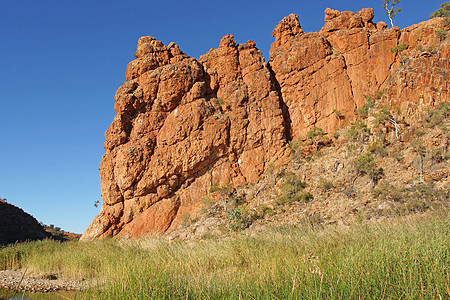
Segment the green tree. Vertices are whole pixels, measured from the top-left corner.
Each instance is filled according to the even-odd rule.
[[[338,110],[337,109],[333,109],[333,112],[335,116],[338,120],[339,131],[341,128],[341,120],[343,117],[342,113]]]
[[[242,213],[239,209],[233,208],[228,214],[228,215],[227,219],[229,228],[234,231],[241,231],[245,229],[245,225],[244,218]]]
[[[399,137],[398,132],[398,123],[396,119],[397,119],[393,112],[390,110],[388,106],[382,106],[379,112],[374,116],[375,118],[375,123],[376,125],[385,124],[390,124],[395,129],[396,139],[400,138]]]
[[[436,30],[435,33],[438,38],[440,43],[445,40],[448,34],[447,30],[446,30],[443,28]]]
[[[313,130],[307,132],[307,140],[314,142],[316,151],[318,150],[318,147],[319,143],[323,142],[323,141],[328,139],[328,137],[326,137],[324,132],[322,128],[317,128],[319,127],[314,126]]]
[[[229,199],[232,195],[234,191],[234,188],[228,183],[224,186],[223,187],[219,187],[217,183],[213,183],[213,184],[210,189],[210,193],[218,192],[220,196],[224,207],[224,211],[227,211],[227,207],[228,197]]]
[[[404,63],[403,55],[401,53],[409,47],[404,43],[401,43],[397,45],[397,46],[390,49],[391,53],[397,53],[399,56],[402,62],[402,65],[404,65],[405,61]]]
[[[430,15],[430,18],[442,17],[449,18],[450,16],[450,3],[448,0],[440,5],[440,8],[434,12]]]
[[[364,118],[368,116],[369,110],[369,109],[374,107],[375,105],[375,101],[381,99],[383,92],[379,91],[378,91],[373,95],[369,94],[365,95],[366,102],[365,102],[363,107],[358,109],[357,108],[357,113],[360,117]]]
[[[357,120],[346,132],[346,136],[350,141],[354,142],[359,141],[359,142],[364,143],[367,138],[368,138],[370,131],[366,124],[361,120]]]
[[[355,165],[356,171],[357,169],[358,174],[363,175],[367,174],[372,181],[372,187],[376,184],[381,177],[383,173],[383,169],[382,168],[378,168],[375,162],[373,157],[370,152],[366,152],[358,157],[356,160]]]
[[[307,187],[307,183],[300,180],[300,178],[295,174],[291,172],[288,172],[283,175],[284,182],[281,188],[281,194],[277,197],[276,202],[278,205],[290,204],[294,202],[307,202],[313,199],[313,195],[308,192],[304,193],[303,190]]]
[[[423,161],[425,157],[426,153],[426,151],[425,147],[420,139],[416,138],[411,141],[411,145],[416,153],[418,154],[419,160],[419,169],[420,181],[423,182]]]
[[[301,156],[303,148],[302,150],[303,141],[302,143],[300,136],[297,140],[292,140],[288,142],[289,147],[291,151],[291,155],[292,155],[294,159],[298,159]]]
[[[393,19],[397,13],[401,11],[401,8],[393,8],[401,1],[399,0],[383,0],[383,7],[385,11],[385,12],[389,19],[391,23],[391,26],[394,27]]]
[[[449,117],[450,113],[450,103],[446,102],[442,102],[437,105],[436,105],[434,109],[428,109],[425,114],[424,117],[424,121],[426,122],[426,126],[429,128],[433,128],[438,125],[443,125],[445,120]]]

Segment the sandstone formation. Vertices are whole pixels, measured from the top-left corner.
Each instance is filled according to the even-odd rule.
[[[115,97],[117,114],[106,134],[105,153],[100,166],[102,196],[104,203],[101,211],[84,234],[83,239],[117,235],[137,236],[150,232],[163,232],[176,227],[184,213],[194,213],[199,208],[202,198],[213,184],[221,186],[230,183],[234,185],[257,180],[269,163],[277,163],[287,156],[285,126],[280,99],[274,80],[260,52],[252,41],[238,46],[230,34],[221,39],[219,48],[209,51],[198,60],[185,56],[174,43],[167,46],[151,37],[144,37],[139,40],[137,51],[138,58],[129,64],[126,72],[127,82],[119,88]]]
[[[403,55],[407,62],[404,66],[391,68],[390,72],[390,76],[384,90],[386,96],[382,99],[390,106],[399,108],[405,120],[409,123],[413,123],[422,116],[423,112],[429,107],[441,102],[448,101],[450,97],[450,88],[449,84],[450,72],[449,57],[450,59],[450,44],[447,42],[440,42],[434,31],[442,27],[443,20],[439,17],[407,28],[402,31],[399,42],[407,44],[408,48]],[[396,66],[400,65],[399,61]]]
[[[338,121],[332,109],[340,110],[343,118],[349,120],[353,116],[356,109],[364,104],[364,95],[377,91],[389,76],[389,70],[395,59],[395,55],[389,49],[397,45],[400,32],[398,28],[387,29],[383,26],[377,26],[372,23],[373,15],[373,9],[364,9],[357,14],[347,11],[342,13],[328,8],[325,12],[325,25],[319,32],[305,33],[301,30],[297,15],[291,15],[283,20],[274,30],[272,34],[275,38],[270,51],[270,64],[280,86],[282,97],[288,108],[291,121],[291,137],[295,138],[300,135],[304,135],[315,126],[322,128],[327,132],[332,132],[338,125]]]
[[[101,187],[103,202],[101,211],[82,236],[83,240],[115,236],[136,237],[150,233],[171,231],[179,225],[182,215],[189,213],[192,217],[200,210],[203,198],[213,186],[237,185],[257,181],[269,166],[276,166],[285,163],[290,153],[287,143],[304,135],[315,126],[322,128],[329,135],[337,129],[339,121],[332,110],[340,110],[342,121],[348,123],[354,120],[356,110],[364,105],[366,95],[385,88],[384,101],[392,105],[403,103],[406,96],[413,107],[424,98],[430,104],[448,99],[448,41],[440,45],[433,32],[441,19],[435,19],[401,30],[397,28],[387,29],[385,22],[373,23],[373,9],[364,9],[357,13],[326,9],[325,14],[325,25],[319,32],[303,33],[297,15],[290,15],[282,20],[273,31],[275,41],[271,46],[269,64],[265,63],[263,56],[251,40],[238,46],[231,34],[223,37],[218,48],[211,50],[197,59],[186,56],[174,42],[166,46],[152,37],[139,38],[135,59],[126,68],[126,81],[118,90],[115,97],[116,116],[105,135],[105,154],[100,165]],[[410,55],[411,63],[401,67],[398,55],[389,50],[403,41],[411,47],[403,55]],[[423,54],[412,55],[411,49],[419,45],[440,47],[439,56]],[[423,76],[417,73],[427,69]]]
[[[42,226],[38,223],[36,219],[19,208],[0,199],[0,245],[2,245],[29,240],[36,240],[50,237],[50,234],[46,232]]]

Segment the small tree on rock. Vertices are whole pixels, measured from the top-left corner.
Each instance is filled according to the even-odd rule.
[[[446,31],[443,27],[442,29],[439,29],[435,31],[436,36],[440,39],[439,40],[440,43],[445,40],[448,34],[447,29]]]
[[[346,136],[350,141],[355,142],[359,141],[360,143],[364,143],[365,141],[368,137],[370,133],[370,131],[366,124],[361,120],[357,120],[346,132]]]
[[[224,186],[223,187],[219,187],[217,183],[213,183],[213,184],[210,189],[210,191],[211,193],[218,192],[221,198],[222,204],[223,202],[224,211],[227,211],[227,205],[228,199],[232,194],[234,192],[234,188],[228,183]]]
[[[308,192],[304,193],[303,190],[307,185],[307,183],[300,180],[300,178],[295,174],[291,172],[288,172],[283,175],[284,182],[281,188],[281,194],[277,197],[276,202],[278,205],[290,204],[294,202],[307,202],[315,198]]]
[[[365,95],[366,102],[364,104],[362,108],[357,109],[357,113],[361,118],[365,118],[368,116],[369,112],[369,110],[375,106],[375,101],[381,99],[383,92],[379,91],[378,91],[373,95],[369,94]]]
[[[394,27],[393,19],[397,13],[401,11],[401,8],[393,8],[401,1],[399,0],[383,0],[383,7],[385,11],[385,12],[389,19],[391,23],[391,26]]]
[[[426,150],[424,146],[423,145],[422,140],[421,140],[417,138],[411,141],[411,145],[416,153],[418,154],[419,162],[419,169],[420,181],[423,182],[423,162],[426,154]]]
[[[390,110],[388,106],[382,106],[380,110],[376,115],[375,113],[375,121],[376,125],[387,123],[394,127],[397,141],[399,139],[398,128],[398,124],[397,119],[394,113]]]
[[[292,140],[288,142],[289,148],[290,148],[292,157],[297,160],[300,156],[301,158],[303,142],[301,141],[302,137],[301,139],[300,137],[295,140]]]
[[[365,175],[365,174],[369,176],[369,177],[372,181],[372,187],[377,184],[378,181],[381,177],[383,173],[383,169],[382,168],[378,168],[375,162],[373,157],[370,152],[366,152],[358,157],[356,160],[355,165],[356,171],[357,169],[358,174]]]
[[[318,147],[319,143],[323,142],[323,141],[328,139],[328,137],[326,137],[324,132],[322,128],[317,128],[319,127],[314,126],[313,130],[307,132],[307,140],[314,142],[316,151],[318,151]]]
[[[343,118],[343,117],[342,113],[338,110],[337,109],[333,109],[333,112],[335,116],[338,120],[339,131],[341,128],[341,118]]]
[[[399,56],[401,60],[403,66],[405,62],[402,54],[401,53],[409,47],[404,43],[400,43],[402,44],[398,44],[397,46],[390,49],[391,53],[395,53],[399,55]]]
[[[446,18],[450,18],[450,3],[448,0],[440,5],[440,8],[434,12],[430,15],[430,18],[442,17]]]

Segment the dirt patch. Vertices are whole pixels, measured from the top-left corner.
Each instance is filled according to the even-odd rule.
[[[35,277],[27,274],[25,270],[4,270],[0,272],[0,289],[16,290],[19,285],[18,291],[23,292],[38,292],[42,293],[60,291],[75,291],[84,289],[92,285],[92,281],[82,280],[81,281],[64,279],[58,278],[57,275],[50,275],[43,277]]]

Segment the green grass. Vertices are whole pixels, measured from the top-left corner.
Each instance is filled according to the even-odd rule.
[[[58,272],[63,275],[79,278],[98,278],[102,286],[84,292],[79,298],[94,299],[450,299],[449,281],[450,216],[446,216],[418,221],[409,220],[401,223],[378,225],[355,225],[348,228],[315,230],[295,227],[281,227],[251,236],[240,234],[228,239],[212,239],[187,243],[179,241],[171,242],[150,238],[133,241],[121,240],[107,240],[90,243],[41,241],[6,247],[0,251],[0,267],[5,268],[27,267],[35,272]]]

